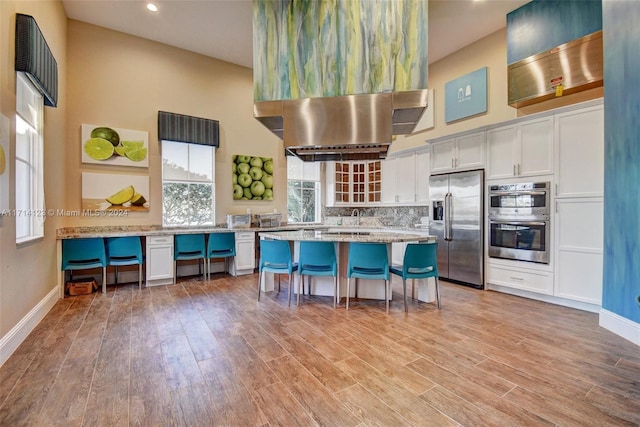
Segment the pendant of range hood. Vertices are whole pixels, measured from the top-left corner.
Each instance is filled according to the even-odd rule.
[[[412,133],[427,106],[428,90],[424,89],[389,93],[352,95],[272,101],[260,101],[254,103],[254,117],[283,141],[287,154],[297,156],[306,161],[384,159],[387,154],[393,135]]]

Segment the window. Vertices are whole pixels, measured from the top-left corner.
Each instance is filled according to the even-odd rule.
[[[214,198],[215,190],[214,174],[215,162],[215,147],[213,146],[184,143],[162,140],[163,216],[163,226],[174,226],[213,225],[215,221],[215,202]]]
[[[16,242],[20,243],[39,238],[44,235],[44,189],[43,166],[43,141],[42,137],[44,100],[42,95],[23,73],[17,73],[16,78],[16,209]]]
[[[296,223],[305,222],[320,222],[321,218],[321,204],[320,199],[321,195],[320,182],[320,163],[314,162],[304,162],[297,157],[287,156],[287,212],[288,222]]]

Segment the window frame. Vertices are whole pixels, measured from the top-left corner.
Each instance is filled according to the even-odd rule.
[[[209,226],[216,225],[216,214],[215,210],[216,202],[215,169],[215,146],[200,144],[185,143],[177,141],[161,140],[161,165],[162,199],[162,223],[164,227],[180,227]],[[194,222],[192,217],[185,224],[167,223],[167,215],[165,211],[165,184],[169,183],[176,184],[187,184],[187,186],[196,185],[211,185],[211,201],[209,221],[205,222]],[[166,143],[173,145],[174,147],[186,150],[186,156],[188,165],[186,171],[187,177],[183,179],[177,178],[165,178],[165,157],[163,152],[166,150]],[[192,147],[208,147],[211,151],[211,180],[206,180],[201,178],[195,179],[190,178],[191,174],[195,174],[189,163],[191,158],[190,153]]]
[[[304,162],[297,157],[287,156],[287,220],[289,223],[302,224],[317,224],[322,222],[322,214],[321,210],[322,202],[322,182],[320,170],[320,163],[314,163]],[[314,221],[291,221],[289,199],[289,194],[293,187],[297,183],[299,183],[300,191],[311,190],[305,187],[305,183],[313,183],[315,196],[314,207]]]
[[[44,223],[46,219],[45,206],[44,173],[44,97],[41,93],[23,72],[16,72],[16,112],[15,123],[16,127],[15,172],[15,189],[16,193],[15,206],[15,238],[18,245],[44,238]],[[26,172],[23,176],[22,171]]]

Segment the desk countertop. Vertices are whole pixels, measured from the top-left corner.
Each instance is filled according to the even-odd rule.
[[[279,230],[292,230],[309,229],[314,230],[320,228],[327,229],[328,227],[320,225],[297,225],[293,224],[267,228],[254,227],[248,228],[230,228],[215,226],[187,227],[165,227],[158,225],[143,225],[109,226],[71,227],[61,228],[57,229],[56,239],[64,239],[102,237],[143,236],[186,234],[231,232],[255,232]]]

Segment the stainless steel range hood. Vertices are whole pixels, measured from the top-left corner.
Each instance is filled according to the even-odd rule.
[[[561,45],[553,49],[532,56],[508,65],[508,103],[513,107],[518,108],[551,99],[562,94],[566,95],[601,86],[603,85],[603,54],[602,31],[599,31]],[[561,84],[562,92],[556,95],[556,89]]]
[[[277,101],[262,101],[254,103],[254,117],[257,119],[283,141],[287,154],[297,156],[305,161],[350,160],[382,159],[386,157],[393,135],[412,133],[427,106],[427,98],[428,90],[420,90],[375,94],[352,95]]]

